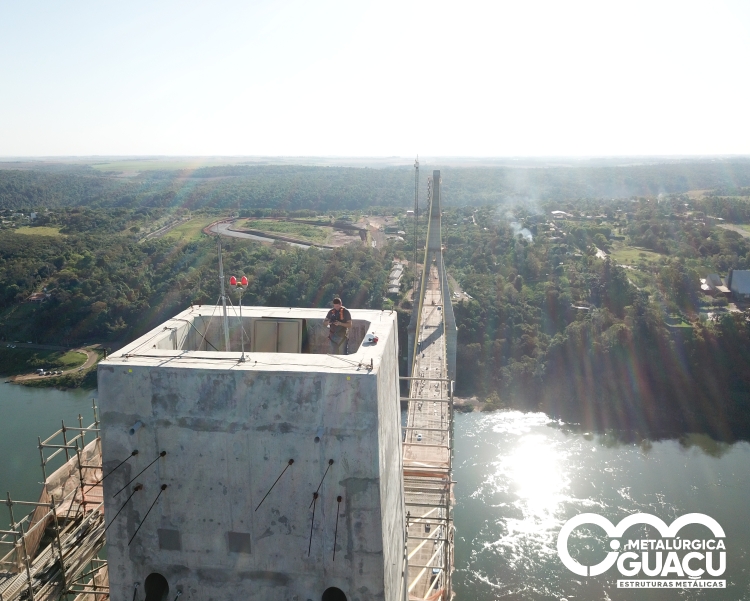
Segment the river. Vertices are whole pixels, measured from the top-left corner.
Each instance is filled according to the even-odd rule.
[[[566,428],[541,413],[500,412],[463,414],[456,418],[454,467],[456,536],[454,588],[457,601],[520,600],[563,600],[750,599],[750,444],[744,442],[731,445],[717,443],[703,436],[688,436],[684,440],[646,441],[640,444],[620,443],[615,436],[583,434]],[[568,519],[580,513],[598,513],[615,524],[631,513],[651,513],[668,524],[681,515],[694,512],[706,514],[718,521],[726,533],[726,571],[720,578],[726,580],[726,590],[643,591],[616,588],[616,580],[623,579],[615,566],[598,577],[580,577],[564,568],[557,554],[557,534]],[[592,527],[590,537],[569,538],[570,553],[586,565],[596,565],[609,550],[609,540],[598,527]],[[710,539],[704,526],[689,526],[680,534]],[[634,525],[626,538],[640,538]]]
[[[60,428],[62,419],[69,426],[78,427],[78,414],[82,415],[85,428],[93,422],[93,416],[91,399],[95,396],[95,391],[76,390],[62,391],[51,388],[32,388],[0,382],[0,494],[5,498],[8,491],[15,500],[37,501],[41,490],[42,474],[37,436],[43,440]],[[0,522],[4,529],[8,519],[7,507],[0,508]],[[62,462],[54,461],[49,467],[56,468]],[[54,451],[48,449],[47,454]]]
[[[456,414],[454,468],[456,537],[454,587],[457,601],[521,600],[592,601],[698,599],[750,601],[750,443],[727,445],[694,434],[682,440],[646,441],[640,444],[622,443],[614,436],[576,432],[539,413],[502,412]],[[580,513],[599,513],[616,525],[625,516],[636,513],[652,513],[669,525],[676,517],[693,512],[704,513],[718,521],[726,533],[726,590],[638,591],[615,588],[618,574],[616,565],[598,577],[578,577],[563,566],[557,554],[557,534],[568,519]],[[60,391],[52,389],[34,389],[5,384],[0,389],[0,491],[22,500],[37,499],[41,477],[36,436],[46,437],[60,427],[61,418],[72,426],[81,412],[85,426],[92,422],[91,401],[96,391]],[[589,566],[605,558],[609,539],[594,526],[587,536],[570,537],[570,554]],[[701,526],[685,526],[685,534],[707,538]],[[0,523],[8,523],[6,514],[0,516]]]

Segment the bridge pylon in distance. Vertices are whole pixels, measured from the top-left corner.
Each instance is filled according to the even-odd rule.
[[[455,382],[456,368],[457,329],[443,257],[441,183],[440,170],[433,170],[432,188],[430,197],[427,242],[422,269],[422,277],[415,295],[410,323],[408,327],[408,375],[413,375],[415,350],[420,347],[418,333],[425,337],[426,333],[421,331],[421,312],[425,299],[425,291],[429,288],[439,287],[444,328],[447,377]],[[433,273],[432,266],[437,269],[437,279]]]
[[[415,300],[409,332],[409,397],[401,400],[407,402],[407,416],[402,445],[404,505],[406,512],[405,585],[400,599],[411,600],[449,601],[452,597],[453,552],[454,548],[452,456],[453,446],[453,379],[455,375],[456,327],[443,259],[441,232],[441,183],[439,171],[434,171],[431,182],[428,230],[421,281]]]

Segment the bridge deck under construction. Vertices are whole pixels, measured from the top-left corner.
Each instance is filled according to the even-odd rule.
[[[417,336],[416,353],[412,371],[403,459],[404,486],[407,521],[408,599],[450,599],[452,595],[451,578],[453,563],[452,488],[451,465],[453,408],[452,403],[452,385],[447,376],[443,310],[443,293],[437,266],[431,265],[424,284],[425,290]]]

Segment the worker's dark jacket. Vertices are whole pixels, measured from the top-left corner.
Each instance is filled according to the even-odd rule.
[[[351,313],[343,306],[339,309],[332,309],[327,313],[326,318],[329,322],[335,321],[342,322],[347,322],[351,321]],[[337,344],[343,341],[348,335],[347,328],[341,325],[335,325],[331,324],[329,330],[329,337],[331,341]]]

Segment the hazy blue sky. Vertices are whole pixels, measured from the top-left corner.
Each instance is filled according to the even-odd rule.
[[[123,154],[229,155],[494,156],[750,153],[750,2],[629,0],[476,2],[342,1],[130,1],[126,2],[3,0],[0,8],[0,156]]]

